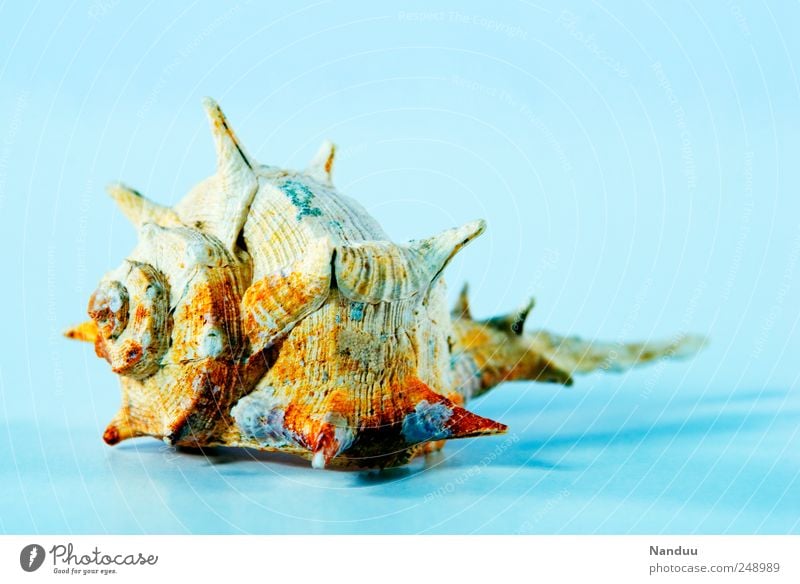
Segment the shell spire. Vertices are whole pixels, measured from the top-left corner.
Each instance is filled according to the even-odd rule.
[[[312,160],[306,168],[305,173],[324,184],[332,185],[332,174],[333,166],[336,150],[335,144],[329,140],[325,140],[320,147]]]

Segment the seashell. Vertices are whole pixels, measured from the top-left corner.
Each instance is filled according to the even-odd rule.
[[[453,311],[447,309],[443,271],[456,253],[486,229],[484,221],[474,221],[428,238],[401,244],[393,243],[361,205],[334,189],[331,176],[336,147],[326,141],[305,171],[297,171],[259,165],[243,147],[217,104],[208,98],[204,102],[217,154],[217,172],[194,187],[173,209],[158,205],[128,187],[115,183],[107,190],[139,233],[139,242],[120,266],[103,277],[88,305],[89,320],[65,332],[69,338],[91,342],[121,380],[122,404],[102,436],[109,445],[137,436],[153,436],[173,445],[198,447],[222,445],[290,452],[310,460],[315,469],[330,466],[386,467],[437,449],[447,440],[505,432],[506,426],[465,409],[466,402],[505,381],[526,380],[571,384],[575,375],[600,369],[618,371],[656,359],[689,356],[701,348],[703,339],[685,336],[670,342],[619,344],[589,342],[540,331],[524,332],[524,323],[534,305],[532,300],[513,313],[481,321],[472,318],[465,286]]]

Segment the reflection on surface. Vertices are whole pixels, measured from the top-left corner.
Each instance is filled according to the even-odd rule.
[[[800,503],[792,495],[798,488],[796,418],[800,404],[796,396],[785,391],[743,392],[728,396],[664,395],[643,400],[636,392],[615,393],[603,388],[565,393],[530,385],[532,391],[508,390],[478,405],[478,410],[508,422],[512,430],[507,436],[450,442],[444,451],[396,469],[357,471],[315,471],[304,460],[284,454],[232,449],[177,450],[151,439],[137,440],[109,449],[87,423],[69,428],[38,427],[31,421],[15,421],[0,436],[3,450],[12,454],[4,466],[0,489],[2,527],[6,532],[245,533],[392,533],[442,532],[561,533],[682,531],[775,532],[789,531],[800,512]]]

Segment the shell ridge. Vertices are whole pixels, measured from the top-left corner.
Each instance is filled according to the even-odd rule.
[[[331,266],[333,251],[329,238],[325,237],[314,242],[307,251],[306,255],[256,281],[247,289],[242,300],[242,308],[244,315],[245,329],[254,353],[258,352],[270,346],[279,338],[283,337],[302,319],[319,308],[327,299],[331,286]]]

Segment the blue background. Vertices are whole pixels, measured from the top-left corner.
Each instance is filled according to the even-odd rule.
[[[3,3],[0,7],[0,207],[3,262],[0,381],[0,533],[51,533],[351,533],[799,533],[800,525],[798,354],[800,226],[800,62],[800,6],[795,2],[586,2],[551,5],[526,2],[415,2],[396,9],[380,3],[126,3],[97,0],[68,3]],[[214,168],[213,150],[199,100],[206,94],[219,100],[249,151],[264,163],[302,168],[326,136],[340,144],[335,176],[337,187],[362,201],[396,240],[420,237],[483,216],[489,231],[457,257],[447,273],[452,299],[463,281],[471,282],[474,313],[483,317],[510,310],[532,293],[539,301],[528,326],[611,340],[664,338],[685,330],[708,334],[712,345],[693,361],[660,364],[622,375],[582,377],[572,389],[526,383],[503,386],[471,406],[479,413],[510,424],[508,436],[452,442],[441,455],[387,472],[320,472],[285,456],[221,450],[206,455],[178,453],[148,438],[109,448],[99,438],[119,403],[117,380],[89,346],[64,340],[61,331],[84,318],[87,299],[103,272],[118,265],[134,244],[135,234],[102,190],[106,183],[122,179],[157,201],[171,205]]]

